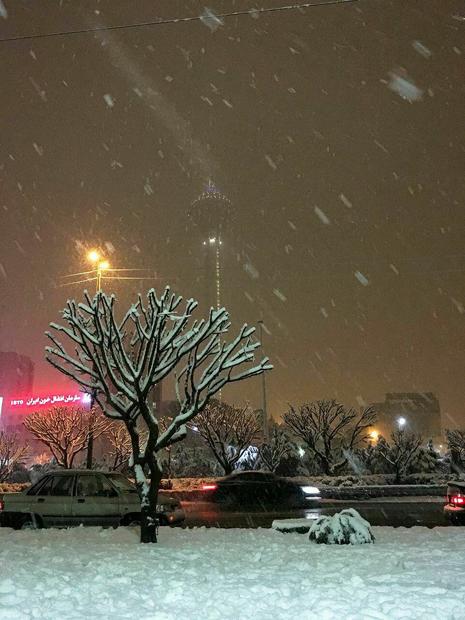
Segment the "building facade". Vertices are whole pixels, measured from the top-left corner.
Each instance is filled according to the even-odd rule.
[[[34,376],[34,366],[32,361],[29,357],[13,352],[0,352],[0,427],[15,425],[14,417],[14,406],[10,406],[13,401],[30,395],[32,392]]]
[[[442,442],[442,430],[440,406],[438,398],[432,392],[412,393],[403,393],[387,393],[384,402],[372,404],[377,416],[376,431],[388,439],[393,431],[402,429],[422,435],[425,441],[431,439],[438,444]]]

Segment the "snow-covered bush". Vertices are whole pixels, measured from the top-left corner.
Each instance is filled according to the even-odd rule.
[[[352,508],[348,508],[332,516],[321,516],[315,521],[310,529],[309,536],[310,539],[320,544],[358,544],[373,543],[375,539],[370,526],[369,522],[362,518],[358,512]]]

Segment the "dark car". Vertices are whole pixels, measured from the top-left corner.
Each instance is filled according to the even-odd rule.
[[[135,484],[117,472],[100,472],[88,470],[62,470],[48,473],[32,486],[20,493],[6,493],[0,501],[0,525],[20,529],[54,526],[91,525],[128,525],[140,522],[140,501]],[[157,517],[160,525],[170,525],[184,521],[185,515],[179,500],[160,493],[158,498]]]
[[[212,483],[203,485],[202,489],[205,495],[206,501],[217,502],[229,507],[246,506],[252,505],[277,508],[298,508],[311,507],[317,505],[320,499],[320,493],[316,487],[308,486],[301,486],[289,480],[268,472],[254,471],[242,471],[233,473]]]
[[[447,518],[454,524],[465,524],[465,481],[452,481],[448,483],[447,492],[446,504],[444,507],[444,512]]]

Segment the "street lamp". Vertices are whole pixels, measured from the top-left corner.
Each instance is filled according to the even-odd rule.
[[[397,419],[397,423],[400,429],[403,429],[405,426],[407,422],[406,418],[402,416]]]
[[[103,272],[109,269],[110,265],[108,261],[103,259],[97,250],[92,250],[88,252],[87,258],[95,266],[96,272],[96,292],[98,293],[102,288],[102,276]]]
[[[261,380],[262,378],[262,400],[263,422],[263,439],[266,443],[269,439],[269,424],[267,408],[266,387],[265,373],[262,373]],[[258,321],[259,330],[260,346],[263,354],[263,321],[262,319]]]
[[[379,437],[379,432],[376,430],[372,430],[369,435],[370,439],[375,443],[378,441]]]

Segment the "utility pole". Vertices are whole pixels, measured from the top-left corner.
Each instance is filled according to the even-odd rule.
[[[109,265],[108,261],[102,259],[98,251],[93,250],[89,252],[87,257],[90,262],[95,265],[96,273],[96,294],[102,291],[102,275],[104,271],[109,269]],[[93,459],[93,453],[94,437],[92,429],[89,431],[86,459],[86,469],[92,469]],[[91,413],[94,408],[96,399],[96,392],[94,388],[91,393],[91,399],[90,401]]]
[[[267,408],[266,388],[266,384],[265,373],[262,373],[261,379],[262,381],[262,401],[263,423],[263,441],[267,442],[269,438],[269,424]],[[263,346],[263,321],[262,319],[258,321],[260,343],[261,347],[262,355],[264,355]]]

